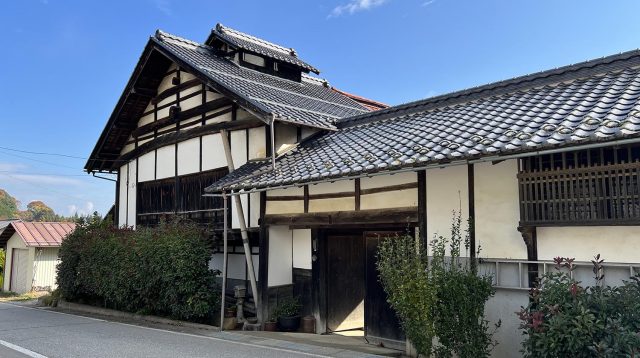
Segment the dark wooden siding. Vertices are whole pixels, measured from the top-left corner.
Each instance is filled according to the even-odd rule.
[[[181,176],[160,180],[137,183],[137,225],[150,226],[157,225],[161,219],[166,219],[174,215],[197,222],[214,230],[222,229],[223,223],[223,203],[221,197],[204,197],[204,188],[212,184],[228,173],[228,168],[223,168],[194,174]]]

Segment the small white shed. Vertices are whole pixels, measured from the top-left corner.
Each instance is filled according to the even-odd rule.
[[[70,234],[75,228],[75,224],[67,222],[31,222],[13,221],[0,232],[0,245],[6,247],[6,259],[4,273],[4,281],[3,290],[22,294],[30,291],[54,290],[56,286],[55,280],[56,274],[56,267],[58,263],[58,253],[62,240]]]

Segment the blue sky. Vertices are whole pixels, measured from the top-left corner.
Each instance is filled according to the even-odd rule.
[[[24,205],[32,200],[43,200],[60,213],[107,211],[114,201],[114,184],[82,173],[83,159],[12,152],[4,148],[88,157],[137,61],[148,38],[157,28],[202,42],[217,22],[296,49],[302,58],[319,68],[332,85],[344,90],[390,104],[396,104],[633,49],[640,47],[640,1],[611,1],[403,0],[246,1],[132,0],[127,1],[25,0],[5,0],[0,3],[0,30],[3,35],[0,52],[0,131],[0,186],[16,196]]]

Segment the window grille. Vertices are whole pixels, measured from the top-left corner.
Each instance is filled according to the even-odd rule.
[[[530,157],[521,161],[518,176],[520,199],[521,225],[530,226],[612,225],[640,225],[640,145],[611,148],[602,148]]]

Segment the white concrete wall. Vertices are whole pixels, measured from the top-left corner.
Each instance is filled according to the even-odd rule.
[[[178,175],[185,175],[199,172],[200,168],[200,138],[193,138],[188,140],[178,143],[178,151],[177,155],[178,171],[177,170]]]
[[[155,180],[155,151],[145,154],[138,158],[138,182],[142,182]]]
[[[34,271],[35,272],[34,279],[34,287],[46,290],[52,290],[56,288],[56,268],[60,261],[58,257],[59,248],[35,248]]]
[[[528,297],[528,291],[522,290],[498,289],[493,297],[488,300],[485,306],[485,317],[490,323],[489,329],[493,330],[497,322],[501,321],[501,326],[497,331],[493,338],[499,343],[493,350],[491,356],[496,358],[517,357],[521,357],[520,349],[523,338],[522,332],[519,328],[520,322],[515,312],[520,311],[521,307],[527,306],[529,302]]]
[[[228,254],[228,268],[227,277],[231,279],[245,280],[248,277],[246,271],[246,263],[245,254]],[[223,270],[223,265],[224,259],[222,253],[212,255],[209,265],[210,269],[219,270],[222,274]],[[259,276],[259,255],[252,255],[252,259],[257,280]]]
[[[526,247],[521,235],[517,229],[520,217],[519,208],[519,193],[517,177],[517,160],[509,160],[494,164],[488,162],[474,165],[475,222],[476,236],[476,243],[481,245],[480,257],[495,258],[527,259]]]
[[[227,163],[223,148],[222,139],[220,132],[215,134],[207,135],[202,137],[202,168],[204,171],[228,166]]]
[[[157,158],[156,179],[162,179],[176,176],[175,175],[175,145],[170,145],[168,146],[162,147],[157,150]]]
[[[268,271],[268,287],[292,284],[292,269],[293,237],[292,230],[289,230],[287,226],[271,226],[269,229]]]
[[[312,254],[311,233],[311,229],[297,229],[293,230],[292,241],[292,267],[296,268],[307,269],[312,269]]]

